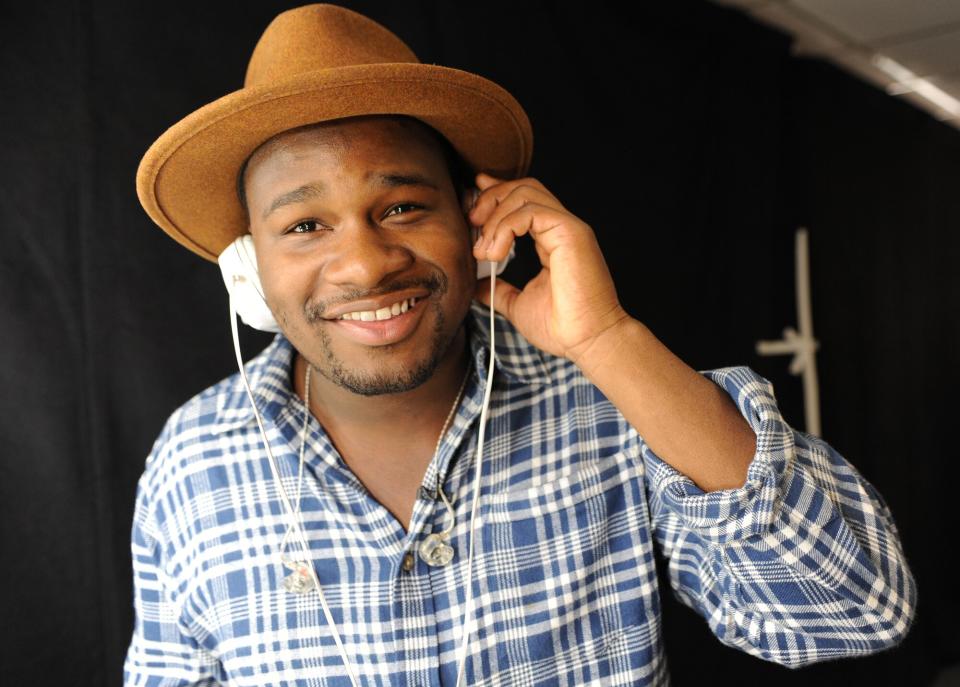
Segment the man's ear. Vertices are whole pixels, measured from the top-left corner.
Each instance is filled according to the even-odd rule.
[[[474,204],[479,191],[476,187],[470,185],[470,187],[463,189],[460,196],[460,204],[462,209],[465,214],[470,212]]]

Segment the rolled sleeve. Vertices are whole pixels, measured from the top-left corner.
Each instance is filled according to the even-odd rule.
[[[780,415],[771,383],[746,366],[701,371],[728,393],[757,435],[757,447],[743,487],[707,493],[656,455],[641,440],[656,538],[669,562],[671,586],[679,599],[705,617],[715,635],[724,643],[791,668],[831,658],[873,653],[898,644],[907,634],[915,616],[917,588],[905,558],[892,514],[880,494],[846,459],[822,439],[791,428]]]
[[[770,383],[745,366],[700,371],[729,394],[757,436],[756,452],[749,466],[746,481],[742,487],[705,493],[690,479],[657,456],[646,443],[641,441],[641,450],[657,508],[666,510],[680,518],[685,526],[695,531],[706,540],[717,543],[739,539],[768,530],[775,518],[781,487],[788,472],[793,469],[794,441],[791,428],[783,421],[775,400]]]

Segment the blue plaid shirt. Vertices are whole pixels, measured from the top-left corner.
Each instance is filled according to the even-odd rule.
[[[884,650],[902,641],[912,623],[918,594],[890,510],[877,490],[825,441],[790,427],[780,415],[770,382],[744,366],[701,371],[730,395],[757,435],[757,448],[744,487],[707,493],[655,455],[623,416],[573,363],[534,348],[497,313],[495,375],[488,413],[472,578],[475,618],[463,677],[468,685],[668,685],[669,677],[662,640],[654,545],[664,554],[674,595],[702,616],[721,643],[790,667]],[[245,388],[238,372],[195,396],[172,414],[153,447],[138,485],[132,531],[135,625],[124,665],[124,685],[307,685],[348,687],[351,683],[316,594],[286,592],[278,549],[288,523]],[[453,422],[424,476],[408,532],[364,487],[339,456],[321,425],[310,415],[301,509],[316,571],[346,649],[363,685],[454,686],[463,618],[478,429],[485,384],[489,341],[488,307],[475,300],[466,321],[474,366]],[[291,386],[292,345],[281,333],[245,367],[288,493],[295,499],[304,405]],[[446,505],[434,498],[438,476],[457,514],[450,542],[456,553],[449,564],[431,568],[416,553],[421,540],[451,524]]]

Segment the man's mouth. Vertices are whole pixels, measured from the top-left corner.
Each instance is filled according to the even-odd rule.
[[[406,298],[399,302],[376,310],[367,310],[348,312],[335,319],[340,320],[375,321],[389,320],[402,314],[414,306],[419,299],[415,297]]]
[[[327,321],[342,335],[359,344],[370,346],[379,346],[401,342],[411,336],[422,318],[425,306],[425,298],[411,297],[392,305],[373,311],[352,311]]]

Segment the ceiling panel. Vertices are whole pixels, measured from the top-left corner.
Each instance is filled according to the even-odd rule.
[[[960,67],[960,29],[952,32],[921,40],[878,48],[879,52],[890,57],[906,66],[918,76],[933,76],[954,71]]]
[[[946,92],[960,93],[960,69],[948,75],[943,75],[938,77],[930,78],[929,81]]]
[[[861,42],[872,42],[925,30],[944,24],[957,23],[960,27],[960,2],[956,0],[790,0],[790,4]]]
[[[960,129],[960,0],[711,0],[717,4],[728,6],[793,36],[792,54],[822,58],[832,62],[853,75],[882,89],[892,97],[900,98],[929,113],[937,119]]]

